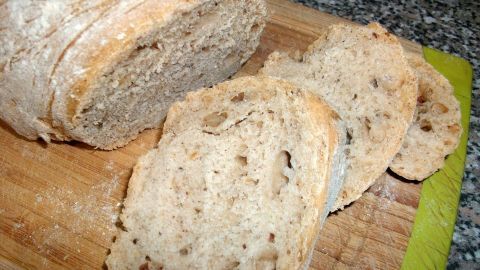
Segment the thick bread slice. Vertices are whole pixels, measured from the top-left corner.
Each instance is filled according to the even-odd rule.
[[[260,73],[287,79],[302,87],[309,89],[321,97],[337,111],[347,126],[347,157],[348,167],[343,187],[334,209],[339,209],[359,198],[387,168],[394,156],[399,150],[414,113],[417,91],[417,80],[404,55],[403,50],[397,39],[378,24],[372,23],[365,27],[339,24],[331,26],[321,37],[310,46],[300,61],[292,59],[284,53],[273,53],[266,62]]]
[[[333,201],[336,194],[330,194],[330,185],[341,185],[342,157],[342,129],[337,114],[315,96],[286,82],[267,78],[244,77],[212,87],[188,94],[185,101],[174,104],[169,111],[162,136],[157,148],[140,159],[135,168],[129,184],[128,193],[121,219],[125,228],[115,240],[105,264],[111,269],[299,269],[305,265],[313,249],[318,231],[329,210],[327,200]]]
[[[414,120],[408,131],[407,135],[401,149],[390,165],[390,169],[399,175],[408,179],[415,180],[423,180],[444,166],[444,158],[455,150],[459,143],[462,132],[460,106],[453,93],[453,88],[446,78],[437,71],[421,57],[414,55],[408,55],[409,63],[416,72],[418,78],[419,88],[416,113]]]
[[[8,1],[0,6],[0,78],[0,118],[7,122],[20,134],[29,139],[60,140],[78,140],[103,149],[113,149],[124,145],[137,136],[144,129],[160,126],[171,103],[184,97],[185,92],[214,84],[231,76],[254,52],[265,24],[266,6],[264,0],[148,0],[28,1]]]

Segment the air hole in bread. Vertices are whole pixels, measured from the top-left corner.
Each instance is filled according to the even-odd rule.
[[[219,134],[218,133],[210,132],[212,131],[202,130],[203,133],[215,136],[219,136]]]
[[[272,174],[272,194],[276,195],[280,194],[281,189],[289,182],[289,178],[284,174],[285,169],[288,168],[292,169],[291,160],[291,156],[289,152],[287,151],[282,151],[277,155]]]
[[[356,100],[358,96],[357,94],[354,94],[352,98],[352,100]]]
[[[378,88],[378,83],[377,79],[373,78],[375,79],[371,80],[370,84],[371,82],[371,84],[374,88]]]
[[[243,156],[236,156],[235,159],[240,166],[244,167],[248,165],[248,162],[247,157]]]
[[[269,233],[268,241],[272,243],[276,242],[275,241],[275,234],[273,233]]]
[[[159,49],[159,46],[157,42],[153,42],[152,44],[146,44],[138,46],[136,50],[141,51],[139,50],[143,50],[147,48],[154,49]]]
[[[235,103],[240,102],[244,100],[244,92],[241,92],[239,93],[233,97],[232,96],[231,101]]]
[[[122,221],[121,220],[117,220],[115,223],[115,226],[121,230],[125,232],[127,232],[127,230],[125,226],[124,226]]]
[[[351,131],[349,130],[347,130],[346,135],[346,145],[350,145],[351,144],[352,136]]]
[[[254,23],[256,24],[253,24],[250,30],[252,32],[258,32],[260,28],[259,24],[258,23]]]
[[[200,17],[198,20],[196,27],[197,27],[199,31],[201,29],[207,25],[212,25],[212,22],[216,22],[221,21],[217,18],[221,16],[221,14],[216,10],[212,10],[212,11],[208,13],[204,13],[206,12],[201,10],[197,12],[197,16]]]
[[[94,123],[95,126],[99,128],[102,128],[103,127],[103,123],[101,122],[98,122]]]
[[[439,102],[432,104],[432,112],[436,114],[443,114],[448,112],[449,111],[448,107],[441,103],[437,103]]]
[[[430,132],[432,130],[432,126],[430,122],[431,121],[429,121],[425,119],[421,120],[419,124],[421,129],[426,132]]]
[[[132,243],[136,245],[138,243],[138,239],[136,238],[132,240]]]
[[[371,129],[371,122],[369,118],[367,117],[365,117],[364,122],[365,126],[369,132]]]
[[[422,104],[426,102],[427,100],[425,96],[423,95],[419,95],[417,98],[417,103]]]
[[[185,256],[189,254],[190,254],[192,247],[191,245],[188,245],[179,250],[180,255]]]
[[[217,127],[221,124],[228,118],[228,114],[225,112],[215,112],[205,116],[203,120],[205,125],[209,127],[213,127],[213,128]]]
[[[151,259],[148,254],[147,256],[146,254],[145,259],[146,261],[151,262]]]
[[[287,157],[287,167],[291,169],[293,168],[291,162],[291,155],[288,151],[284,151]]]

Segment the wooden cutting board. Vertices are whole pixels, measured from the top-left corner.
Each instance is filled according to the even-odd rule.
[[[161,130],[148,130],[137,139],[124,148],[111,152],[96,150],[79,142],[49,144],[27,141],[17,135],[4,122],[0,122],[0,269],[101,269],[117,229],[116,225],[132,168],[138,157],[156,145],[161,135]],[[420,196],[421,184],[400,181],[385,174],[362,198],[344,210],[329,217],[316,246],[310,269],[327,269],[353,267],[376,269],[396,269],[400,268],[408,243]],[[298,50],[303,51],[330,24],[348,21],[282,0],[270,0],[269,4],[271,15],[257,52],[236,76],[256,73],[269,53],[275,50],[293,51]],[[402,41],[406,49],[415,53],[421,53],[421,46],[412,42]]]

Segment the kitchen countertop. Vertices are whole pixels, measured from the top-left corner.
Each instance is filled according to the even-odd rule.
[[[480,3],[474,1],[442,0],[431,3],[424,1],[415,1],[415,3],[405,1],[355,0],[344,1],[296,0],[290,0],[322,11],[357,22],[365,24],[371,21],[378,21],[396,35],[461,57],[468,60],[474,68],[474,76],[467,159],[456,226],[451,247],[447,269],[473,269],[477,268],[480,262],[480,197],[475,196],[480,192],[480,185],[478,181],[480,177],[480,99],[479,86],[480,70],[478,57],[480,53],[479,35],[480,31]]]

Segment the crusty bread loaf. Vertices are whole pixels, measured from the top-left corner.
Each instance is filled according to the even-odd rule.
[[[284,53],[272,53],[260,73],[287,79],[302,87],[309,89],[321,97],[337,111],[347,126],[347,156],[348,168],[342,191],[333,209],[339,209],[357,199],[387,168],[394,156],[399,150],[414,113],[417,91],[417,80],[404,55],[403,50],[397,39],[378,24],[373,23],[366,26],[352,26],[340,24],[331,26],[321,37],[310,46],[300,61],[294,60]]]
[[[416,72],[418,78],[419,88],[416,112],[413,122],[408,131],[404,142],[401,149],[390,165],[391,170],[397,174],[408,179],[415,180],[423,180],[432,174],[443,166],[445,157],[453,152],[458,145],[462,131],[461,122],[461,116],[459,103],[454,96],[453,92],[453,88],[446,78],[437,71],[421,57],[414,55],[408,55],[409,63]]]
[[[60,1],[12,1],[0,4],[0,117],[9,124],[20,134],[30,139],[78,140],[103,149],[111,149],[124,145],[144,129],[159,126],[163,120],[169,105],[174,101],[183,98],[186,91],[212,85],[229,77],[251,56],[258,44],[260,35],[265,24],[266,8],[264,0],[129,0],[117,1],[105,0],[83,1],[76,0]]]
[[[329,186],[341,185],[343,129],[337,115],[317,97],[286,82],[269,78],[243,77],[213,87],[188,94],[185,101],[176,103],[169,110],[162,137],[157,147],[141,158],[133,170],[121,219],[124,226],[112,247],[106,262],[109,269],[299,269],[305,265],[313,249],[318,231],[328,211],[327,200],[334,201],[336,195]]]

